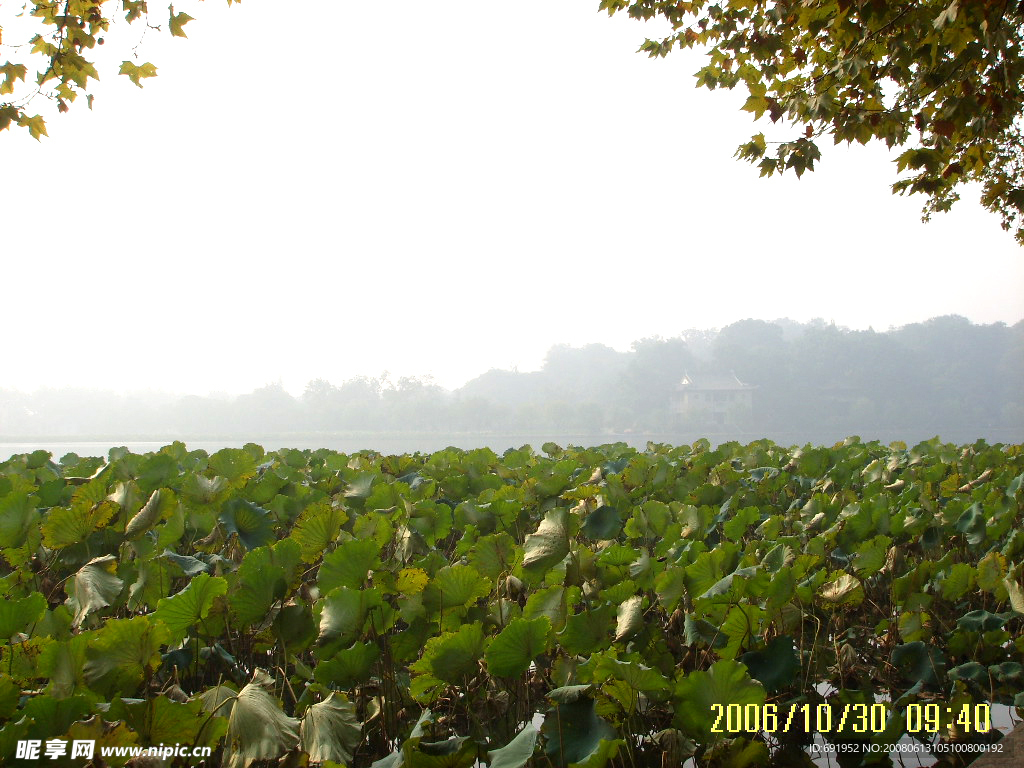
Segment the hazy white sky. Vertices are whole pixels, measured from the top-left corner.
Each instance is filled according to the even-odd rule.
[[[0,386],[81,385],[187,391],[246,391],[278,379],[295,392],[314,376],[338,382],[356,374],[430,374],[452,387],[491,367],[535,368],[554,343],[601,342],[624,350],[637,338],[726,325],[742,318],[824,318],[852,327],[886,328],[954,312],[981,323],[1024,318],[1024,253],[971,196],[928,225],[919,222],[922,199],[892,197],[893,165],[884,147],[827,148],[820,170],[801,179],[758,179],[756,168],[731,159],[736,145],[761,128],[739,110],[744,94],[695,89],[699,56],[678,54],[654,62],[635,49],[659,29],[597,13],[597,0],[355,3],[325,0],[295,3],[248,1],[228,9],[218,2],[175,6],[195,16],[185,41],[150,32],[139,51],[161,71],[141,92],[122,77],[106,76],[92,113],[81,105],[49,122],[50,138],[37,143],[23,131],[0,133],[3,203],[0,260],[5,351]],[[12,43],[14,4],[0,3],[4,40]],[[129,55],[113,31],[104,52],[119,61]]]

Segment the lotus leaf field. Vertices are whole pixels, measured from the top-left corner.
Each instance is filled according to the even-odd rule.
[[[942,721],[908,735],[919,740],[994,738],[958,721],[958,713],[985,704],[1024,707],[1024,455],[1019,445],[880,444],[852,438],[832,447],[787,448],[766,442],[681,446],[516,449],[499,456],[489,449],[398,455],[287,450],[268,452],[256,444],[209,454],[175,443],[143,456],[115,448],[105,459],[30,453],[0,463],[0,764],[16,766],[16,743],[26,739],[94,739],[98,745],[184,744],[214,747],[211,764],[399,768],[679,766],[692,756],[698,766],[811,766],[806,748],[825,713],[836,713],[822,736],[835,744],[893,743],[908,732],[908,713],[937,702]],[[837,724],[840,712],[879,702],[870,730]],[[845,752],[838,765],[891,764],[887,753]],[[67,757],[46,764],[84,765]]]

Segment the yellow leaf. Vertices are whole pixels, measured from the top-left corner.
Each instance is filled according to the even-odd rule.
[[[172,36],[187,38],[187,36],[183,29],[185,24],[194,18],[183,12],[176,14],[174,12],[173,5],[169,5],[169,25]]]
[[[45,122],[42,116],[38,115],[31,117],[22,114],[17,121],[20,126],[28,128],[31,136],[39,141],[42,136],[48,136],[46,129]]]
[[[428,576],[424,570],[417,568],[407,568],[401,570],[398,575],[396,586],[401,593],[409,595],[416,594],[422,591],[428,582]]]

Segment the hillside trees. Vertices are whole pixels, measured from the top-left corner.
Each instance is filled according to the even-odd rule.
[[[696,75],[697,83],[710,89],[744,87],[750,95],[742,109],[776,123],[784,119],[794,129],[786,140],[769,143],[761,132],[739,147],[736,155],[758,165],[762,175],[813,170],[820,154],[816,139],[828,135],[837,143],[884,141],[889,148],[910,145],[896,160],[897,172],[903,174],[893,185],[893,192],[926,195],[925,216],[950,209],[966,182],[981,182],[983,205],[998,215],[1004,229],[1015,229],[1016,240],[1024,245],[1024,163],[1021,114],[1024,103],[1024,57],[1021,47],[1024,4],[1015,0],[923,0],[912,3],[887,3],[876,0],[734,0],[727,2],[660,0],[601,0],[601,8],[612,14],[623,11],[638,19],[664,18],[672,24],[672,33],[660,40],[647,40],[640,49],[655,58],[678,48],[704,47],[710,60]]]

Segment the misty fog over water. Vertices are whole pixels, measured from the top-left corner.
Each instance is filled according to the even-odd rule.
[[[713,444],[766,438],[784,445],[832,444],[854,434],[865,440],[916,442],[938,436],[946,442],[1024,442],[1024,323],[976,325],[959,316],[946,316],[884,332],[846,330],[821,321],[808,322],[743,320],[718,331],[691,330],[673,338],[642,338],[625,353],[601,344],[551,347],[540,371],[489,370],[451,391],[427,377],[356,376],[343,381],[313,380],[297,395],[272,382],[240,396],[156,392],[126,393],[56,386],[26,393],[0,386],[0,458],[41,448],[60,454],[103,455],[116,444],[138,451],[154,450],[177,439],[208,452],[256,441],[267,448],[330,448],[348,453],[369,448],[383,453],[428,452],[448,447],[504,449],[548,442],[582,445],[623,442],[642,449],[648,441],[682,444],[705,438]]]

